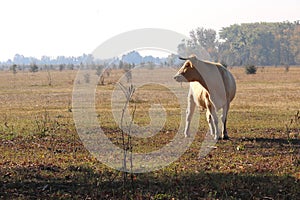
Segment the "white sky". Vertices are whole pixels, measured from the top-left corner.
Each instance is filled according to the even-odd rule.
[[[26,56],[33,56],[38,58],[43,55],[52,56],[64,55],[65,56],[78,56],[84,53],[90,53],[99,45],[106,40],[120,33],[140,28],[160,28],[172,30],[183,34],[188,35],[189,31],[198,27],[211,28],[217,30],[235,23],[256,22],[268,21],[266,22],[291,21],[300,20],[300,0],[286,0],[282,1],[268,0],[249,0],[245,1],[237,0],[210,0],[206,1],[194,0],[175,1],[161,0],[141,1],[143,0],[84,0],[79,1],[57,0],[1,0],[0,5],[0,61],[12,59],[16,53]]]

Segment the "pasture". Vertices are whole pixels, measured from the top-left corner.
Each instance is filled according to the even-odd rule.
[[[300,195],[300,116],[296,114],[300,109],[300,67],[291,67],[287,73],[283,67],[271,67],[259,68],[256,75],[246,75],[243,68],[234,67],[230,69],[237,81],[237,93],[229,111],[227,128],[230,140],[226,141],[219,140],[215,148],[205,157],[199,160],[198,155],[203,137],[208,130],[204,111],[200,111],[200,126],[191,147],[175,162],[163,169],[143,174],[126,174],[125,181],[123,173],[107,167],[88,153],[77,135],[73,119],[72,104],[73,85],[77,71],[42,71],[34,73],[0,71],[0,199],[203,199],[297,199]],[[172,93],[163,87],[156,87],[150,84],[137,89],[130,104],[131,109],[135,106],[134,122],[142,126],[149,124],[148,111],[152,103],[160,103],[166,108],[167,118],[165,126],[158,134],[150,138],[132,140],[132,151],[137,152],[146,152],[161,148],[171,140],[178,129],[180,118],[179,104]],[[113,70],[110,76],[105,78],[105,85],[97,85],[96,106],[99,120],[102,128],[115,145],[121,145],[121,133],[111,114],[111,93],[115,87],[115,83],[123,72],[119,70]],[[144,77],[153,72],[165,77],[163,69],[143,69]],[[188,84],[181,85],[173,81],[176,91],[187,91]],[[49,86],[49,75],[52,79]]]

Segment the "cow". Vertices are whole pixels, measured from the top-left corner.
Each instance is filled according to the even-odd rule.
[[[189,130],[192,117],[196,106],[206,109],[206,118],[209,126],[210,132],[214,137],[214,139],[222,139],[226,140],[229,139],[226,126],[228,110],[229,110],[230,102],[234,99],[236,91],[236,84],[233,76],[222,64],[207,61],[199,60],[195,56],[191,56],[187,58],[179,58],[182,60],[186,60],[182,66],[173,78],[178,82],[189,82],[190,86],[188,96],[188,103],[186,113],[186,123],[184,133],[185,137],[189,137]],[[222,114],[221,118],[222,122],[221,136],[219,135],[218,120],[217,111],[222,109]]]

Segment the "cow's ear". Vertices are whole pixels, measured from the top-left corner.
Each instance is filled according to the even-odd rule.
[[[186,66],[192,68],[193,68],[193,65],[191,61],[189,60],[186,61]]]

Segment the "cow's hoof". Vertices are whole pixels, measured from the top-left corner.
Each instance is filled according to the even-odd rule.
[[[229,139],[228,135],[224,135],[222,139],[225,140],[229,140]]]

